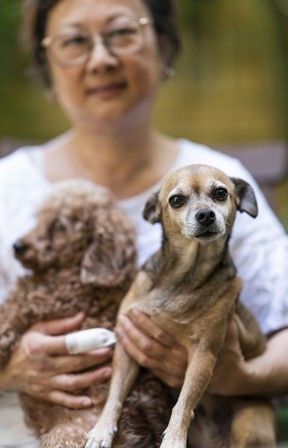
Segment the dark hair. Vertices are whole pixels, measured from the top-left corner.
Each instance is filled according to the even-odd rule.
[[[24,0],[22,34],[25,46],[29,49],[40,73],[43,77],[48,87],[51,83],[47,62],[46,53],[41,44],[46,32],[46,26],[49,13],[60,0]],[[181,48],[181,44],[176,23],[176,13],[175,0],[141,0],[147,7],[153,19],[154,27],[158,38],[160,49],[165,57],[168,67],[173,67]],[[166,37],[164,46],[162,37]]]
[[[168,67],[173,67],[181,49],[181,41],[179,33],[177,26],[176,0],[142,0],[149,10],[154,23],[154,27],[156,32],[158,36],[166,36],[166,40],[164,52],[164,56],[166,57],[166,62]],[[159,40],[160,47],[162,47],[160,38]]]

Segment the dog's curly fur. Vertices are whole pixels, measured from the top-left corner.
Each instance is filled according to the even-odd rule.
[[[55,187],[38,213],[37,225],[14,245],[17,258],[32,274],[20,278],[12,294],[0,308],[0,361],[2,369],[6,366],[21,337],[32,324],[42,321],[72,316],[82,310],[86,316],[81,328],[101,327],[113,329],[119,304],[127,291],[136,273],[136,254],[134,229],[123,212],[118,208],[108,190],[85,180],[79,179],[59,182]],[[27,423],[41,440],[41,447],[46,448],[82,448],[85,444],[87,433],[94,425],[101,411],[107,395],[108,384],[103,384],[98,386],[91,386],[87,392],[93,398],[94,408],[78,410],[68,409],[24,394],[20,394],[25,412]],[[161,383],[155,380],[148,372],[144,372],[128,400],[120,423],[119,434],[113,446],[129,448],[140,447],[152,448],[160,445],[160,438],[170,415],[167,392]]]

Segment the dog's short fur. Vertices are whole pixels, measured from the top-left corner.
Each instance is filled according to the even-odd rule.
[[[136,273],[136,255],[134,230],[126,216],[116,205],[107,189],[96,187],[92,182],[80,180],[58,182],[39,212],[36,227],[14,244],[15,253],[18,259],[32,273],[19,280],[13,293],[0,308],[0,363],[2,370],[7,364],[14,349],[25,331],[36,322],[73,316],[81,310],[86,316],[82,328],[97,327],[114,328],[119,303],[127,291]],[[108,384],[93,386],[84,392],[93,398],[94,405],[92,409],[73,410],[51,404],[22,393],[22,399],[27,421],[41,439],[41,446],[47,448],[83,448],[87,439],[87,434],[96,422],[107,396]],[[169,420],[168,405],[165,388],[147,372],[137,384],[124,412],[118,439],[115,446],[128,448],[141,447],[155,447],[159,445],[160,435]]]
[[[228,251],[228,241],[237,210],[256,217],[258,212],[256,200],[252,187],[243,180],[228,177],[220,170],[204,165],[192,165],[172,173],[164,182],[159,192],[155,193],[146,204],[144,217],[152,223],[161,223],[163,230],[163,241],[161,249],[150,258],[139,273],[121,305],[120,313],[127,313],[135,307],[151,315],[158,325],[173,335],[179,343],[188,349],[188,365],[183,386],[167,427],[164,433],[161,448],[185,448],[187,443],[187,432],[201,398],[201,409],[212,418],[217,415],[221,425],[221,402],[225,402],[226,412],[232,417],[223,437],[219,436],[224,427],[219,430],[218,439],[195,442],[195,447],[271,447],[275,446],[274,413],[268,402],[260,400],[220,399],[204,393],[210,381],[217,358],[225,337],[228,321],[235,310],[235,320],[238,325],[240,342],[245,358],[249,358],[261,353],[265,347],[265,341],[254,319],[238,300],[242,282],[236,275],[236,271]],[[112,380],[108,399],[97,425],[90,433],[86,448],[110,448],[124,401],[138,374],[139,368],[117,342],[114,355]]]

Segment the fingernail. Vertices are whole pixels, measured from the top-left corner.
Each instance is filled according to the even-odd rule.
[[[130,312],[132,315],[133,316],[137,318],[142,315],[141,311],[137,310],[139,309],[133,308]]]
[[[133,308],[130,312],[134,315],[139,315],[140,313],[140,312],[137,308]]]
[[[110,369],[112,368],[108,369],[104,372],[103,376],[105,380],[107,380],[111,378],[112,369]]]
[[[89,397],[85,397],[87,398],[82,399],[81,404],[83,407],[87,407],[92,406],[92,401]]]

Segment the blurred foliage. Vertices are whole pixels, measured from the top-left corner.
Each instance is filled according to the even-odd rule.
[[[22,64],[23,58],[21,50],[19,49],[18,40],[18,34],[20,11],[20,2],[14,0],[13,2],[5,1],[1,1],[0,28],[0,56],[1,60],[0,71],[0,77],[1,85],[11,77],[15,77],[19,72],[19,68],[23,68]]]
[[[183,53],[177,66],[177,76],[164,85],[156,108],[155,119],[159,128],[175,136],[185,137],[211,145],[230,143],[287,139],[288,97],[288,0],[177,0],[177,7],[181,24],[181,32],[184,44]],[[47,99],[41,81],[31,74],[27,56],[22,52],[19,35],[21,0],[1,0],[0,29],[0,136],[7,136],[30,140],[47,140],[69,127],[67,121],[55,104]],[[287,184],[280,191],[282,220],[288,223]]]
[[[193,0],[181,3],[180,14],[185,26],[184,39],[184,53],[179,65],[179,73],[174,83],[167,87],[170,95],[166,95],[166,110],[173,92],[179,97],[170,114],[176,109],[179,119],[175,121],[171,114],[172,132],[186,135],[212,144],[217,141],[239,141],[286,138],[288,109],[288,92],[286,79],[288,74],[287,55],[288,44],[286,31],[282,32],[287,25],[287,17],[282,14],[272,0]],[[167,115],[160,110],[159,117],[166,121]],[[183,116],[178,115],[183,109]],[[182,127],[176,129],[180,122]],[[186,7],[189,11],[186,18]]]

